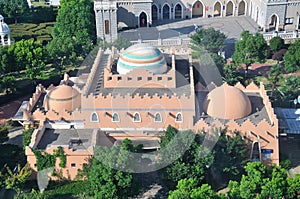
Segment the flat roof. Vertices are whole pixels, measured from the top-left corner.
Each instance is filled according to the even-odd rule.
[[[104,69],[106,66],[109,55],[104,53],[103,52],[100,62],[94,75],[92,78],[92,82],[87,94],[88,95],[92,94],[95,95],[103,94],[101,95],[106,96],[111,93],[113,96],[118,95],[125,96],[123,95],[131,94],[133,97],[137,92],[142,96],[146,94],[146,93],[152,96],[156,94],[162,96],[166,94],[171,97],[175,92],[179,96],[185,95],[190,96],[191,95],[190,80],[190,71],[188,57],[187,55],[180,55],[176,56],[175,69],[176,67],[176,88],[104,88],[103,83],[104,79]],[[114,63],[112,68],[112,72],[116,74],[116,63]],[[166,54],[164,56],[170,56],[172,55]]]
[[[24,120],[23,117],[23,111],[26,110],[27,104],[28,106],[29,101],[23,101],[21,106],[19,108],[17,112],[12,119],[13,120],[19,121]]]
[[[291,134],[300,134],[300,109],[294,108],[281,108],[277,107],[276,109],[275,107],[275,112],[279,121],[279,128],[283,129],[284,133]]]
[[[74,146],[73,149],[78,150],[85,150],[92,145],[93,132],[98,130],[92,129],[46,129],[37,146],[38,149],[46,149],[50,147],[57,146],[69,146],[70,141],[73,140],[81,140],[81,144]]]

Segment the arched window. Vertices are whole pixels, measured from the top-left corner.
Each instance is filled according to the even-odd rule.
[[[175,120],[175,122],[183,122],[183,118],[182,113],[178,112],[180,113],[177,113]]]
[[[91,116],[91,122],[99,122],[99,120],[98,116],[96,112],[93,112]]]
[[[162,122],[162,118],[160,113],[156,113],[154,118],[154,122]]]
[[[135,114],[134,112],[133,118],[133,122],[141,122],[141,117],[139,113],[137,111]]]
[[[117,113],[113,113],[112,118],[112,122],[120,122],[119,114]]]

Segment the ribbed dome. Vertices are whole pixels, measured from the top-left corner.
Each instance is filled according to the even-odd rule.
[[[242,118],[248,116],[251,112],[251,104],[249,99],[247,95],[239,89],[234,87],[227,84],[223,84],[223,85],[214,89],[209,93],[204,101],[203,108],[206,113],[211,116],[223,119],[235,119]]]
[[[2,15],[0,15],[0,35],[5,35],[10,33],[10,30],[8,26],[4,21],[4,19]]]
[[[71,111],[77,108],[80,108],[81,104],[81,97],[79,92],[75,89],[70,86],[64,85],[64,84],[56,87],[49,92],[46,96],[44,102],[44,106],[46,110],[53,110],[57,112],[60,112],[64,110]]]
[[[167,70],[167,65],[164,56],[159,49],[156,48],[152,46],[148,46],[144,44],[138,44],[130,47],[125,50],[121,55],[118,61],[117,66],[117,71],[121,74],[125,74],[130,71],[136,68],[143,68],[148,70],[155,74],[161,74],[166,72]]]

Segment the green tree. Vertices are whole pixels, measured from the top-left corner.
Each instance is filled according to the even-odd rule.
[[[202,184],[201,187],[198,187],[197,182],[198,181],[192,178],[188,178],[190,179],[183,179],[179,181],[176,187],[177,189],[173,191],[170,191],[169,194],[168,198],[171,199],[218,199],[221,197],[213,190],[212,190],[211,186],[207,184]]]
[[[271,94],[272,96],[274,91],[276,87],[276,86],[278,83],[282,74],[282,67],[278,64],[274,65],[270,68],[268,75],[268,79],[272,86],[271,90]]]
[[[45,64],[47,60],[47,56],[46,51],[43,47],[41,43],[36,41],[30,40],[22,40],[18,42],[17,42],[9,48],[9,51],[13,52],[14,55],[19,69],[25,69],[25,73],[28,79],[29,78],[35,84],[38,77],[44,76],[44,72]]]
[[[6,76],[5,76],[2,78],[0,84],[1,82],[1,87],[5,92],[6,94],[11,93],[16,90],[15,85],[15,77],[12,75],[8,75]]]
[[[279,78],[279,82],[273,95],[276,100],[281,99],[279,100],[287,102],[289,101],[293,101],[300,93],[299,86],[300,88],[300,78],[296,76],[292,76],[282,77],[280,74]]]
[[[287,183],[288,181],[288,185],[287,196],[289,198],[296,198],[298,194],[299,196],[300,190],[300,174],[297,174],[293,177],[295,178],[288,178]]]
[[[18,71],[18,67],[17,69],[16,64],[14,57],[12,53],[10,53],[8,49],[10,48],[10,46],[8,47],[0,47],[0,74],[6,74],[10,72],[17,71]]]
[[[257,33],[253,34],[250,34],[249,31],[243,31],[241,35],[241,40],[237,41],[235,44],[235,50],[233,55],[232,58],[235,64],[245,64],[246,68],[245,73],[245,77],[247,73],[249,68],[253,63],[258,62],[263,62],[265,59],[267,55],[267,51],[268,47],[266,42],[261,34]]]
[[[226,36],[218,30],[216,30],[212,28],[207,28],[209,29],[201,29],[196,33],[191,36],[192,41],[193,57],[198,58],[200,61],[200,65],[198,70],[199,72],[201,68],[205,68],[205,70],[209,70],[209,71],[217,69],[219,71],[215,71],[212,73],[218,73],[222,75],[223,75],[223,68],[226,62],[225,59],[218,54],[224,48]]]
[[[72,0],[70,1],[64,0],[60,2],[61,4],[52,33],[53,40],[49,43],[48,48],[49,53],[55,64],[62,68],[64,64],[68,64],[78,56],[85,57],[92,48],[93,44],[95,40],[95,33],[94,31],[95,27],[92,4],[90,0]]]
[[[216,144],[214,148],[215,156],[215,161],[213,165],[212,166],[217,169],[220,173],[219,175],[223,177],[223,179],[227,181],[229,179],[238,179],[241,175],[244,170],[243,168],[246,164],[247,160],[247,145],[240,135],[240,132],[236,131],[235,130],[232,134],[235,136],[231,137],[226,137],[227,129],[223,129],[217,143]]]
[[[8,139],[8,134],[9,132],[7,127],[5,126],[0,125],[0,143],[2,143],[6,141],[8,141],[9,137]]]
[[[121,146],[115,146],[111,148],[99,147],[95,148],[95,154],[90,167],[88,171],[88,180],[90,183],[91,191],[95,198],[104,198],[102,199],[111,198],[126,198],[131,192],[133,181],[133,176],[131,172],[130,174],[132,161],[133,156],[129,150],[136,147],[131,146],[127,141]]]
[[[217,53],[223,49],[225,45],[225,41],[226,37],[224,33],[222,33],[218,30],[216,30],[212,28],[207,28],[209,29],[201,29],[196,33],[191,36],[192,41],[193,45],[200,46],[210,53]]]
[[[224,79],[222,80],[228,84],[233,86],[239,82],[243,79],[240,74],[237,70],[237,68],[232,64],[228,65],[225,65],[224,68],[223,74],[224,74],[222,78]]]
[[[6,167],[8,175],[5,180],[6,189],[14,189],[19,195],[22,191],[22,186],[24,185],[31,175],[32,171],[29,164],[26,164],[22,169],[20,165],[17,166],[17,168],[16,172],[13,172],[7,165]]]
[[[299,190],[300,186],[300,179],[298,175],[293,179],[287,177],[287,171],[283,168],[277,165],[273,165],[267,169],[262,163],[258,162],[249,162],[245,168],[246,174],[242,176],[242,180],[240,182],[232,181],[229,182],[229,188],[228,197],[234,199],[240,199],[238,198],[246,199],[250,199],[255,198],[260,199],[271,198],[275,199],[288,198],[294,198]]]
[[[161,152],[160,150],[161,162],[162,164],[167,163],[168,166],[163,169],[163,178],[168,179],[168,181],[174,185],[176,185],[179,180],[186,178],[195,178],[199,184],[203,181],[207,172],[209,168],[212,164],[214,160],[214,154],[205,147],[201,145],[204,138],[203,135],[195,134],[191,131],[185,131],[179,132],[174,128],[169,126],[166,132],[165,131],[165,136],[161,138]]]
[[[4,13],[6,16],[13,17],[15,21],[15,24],[17,24],[17,19],[18,17],[23,15],[27,12],[29,11],[28,4],[26,0],[0,0],[0,13]]]
[[[269,178],[264,179],[264,183],[261,188],[261,193],[259,198],[261,198],[261,199],[270,197],[276,199],[281,199],[285,194],[287,190],[288,185],[287,182],[287,174],[286,170],[278,166],[275,166],[273,165],[270,170]]]
[[[284,55],[283,59],[284,61],[285,71],[289,73],[292,73],[300,70],[300,40],[296,40],[295,43],[291,44],[288,49]]]
[[[285,47],[284,40],[280,37],[274,37],[270,40],[269,45],[270,48],[273,52],[274,53],[284,48]]]

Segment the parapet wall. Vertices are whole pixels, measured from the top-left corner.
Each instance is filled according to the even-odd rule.
[[[116,74],[112,74],[108,69],[104,69],[104,87],[107,88],[176,88],[176,86],[175,71],[172,69],[165,74],[154,74],[145,69],[135,69],[131,71],[124,75]]]
[[[31,112],[33,108],[37,102],[40,96],[45,90],[45,89],[40,83],[36,88],[35,94],[34,92],[33,95],[29,100],[29,102],[26,108],[27,111],[30,112]]]

